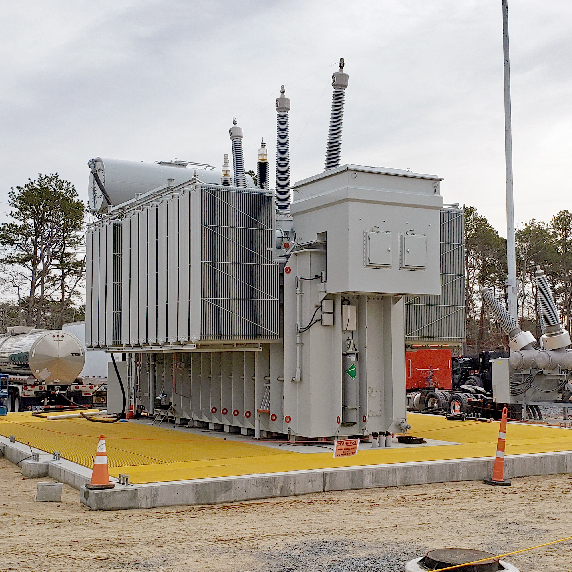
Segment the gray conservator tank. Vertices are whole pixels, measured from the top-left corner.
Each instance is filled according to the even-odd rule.
[[[208,184],[220,184],[221,172],[206,164],[182,161],[149,163],[96,157],[88,162],[90,170],[88,193],[88,201],[91,212],[96,213],[104,211],[110,206],[115,206],[131,200],[138,196],[159,188],[169,186],[176,186],[191,180],[195,176],[200,182]],[[250,176],[246,174],[245,179],[251,187],[253,182]],[[106,192],[109,202],[105,196]]]

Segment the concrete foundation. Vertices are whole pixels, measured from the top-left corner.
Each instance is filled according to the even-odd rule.
[[[79,489],[82,485],[90,483],[92,470],[64,459],[54,460],[53,455],[17,442],[12,443],[6,438],[0,436],[0,451],[8,460],[14,464],[22,466],[23,471],[23,475],[29,478],[35,478],[50,477],[56,481],[70,485],[74,488]],[[32,453],[37,453],[39,456],[39,461],[32,461],[28,459]],[[30,474],[24,474],[24,466],[29,465]],[[38,474],[32,474],[32,471],[38,471]],[[45,472],[44,466],[47,466],[47,472]]]
[[[40,502],[60,502],[63,484],[60,482],[39,482],[37,485],[37,492],[35,497],[35,501]]]
[[[113,510],[133,508],[150,508],[175,505],[215,504],[332,491],[472,480],[479,481],[492,474],[494,459],[489,458],[435,461],[328,469],[252,475],[137,485],[119,486],[107,491],[94,491],[82,488],[79,496],[82,503],[96,510]],[[554,453],[505,457],[505,473],[510,478],[572,472],[572,452]]]
[[[33,466],[47,465],[49,477],[80,490],[80,502],[95,510],[113,510],[180,505],[199,505],[246,501],[257,499],[298,495],[331,491],[475,480],[480,481],[492,475],[494,461],[493,457],[371,465],[210,478],[131,485],[121,485],[112,477],[117,486],[111,490],[89,490],[84,487],[91,479],[91,470],[71,462],[63,460],[54,460],[53,456],[37,450],[32,451],[40,454],[40,460]],[[514,455],[505,456],[505,478],[511,478],[553,474],[572,473],[572,451]],[[17,443],[10,443],[8,439],[0,437],[0,450],[12,462],[17,464],[30,456],[30,447]]]
[[[22,472],[22,476],[29,478],[40,478],[48,476],[49,470],[49,463],[41,461],[35,461],[27,459],[22,461],[20,465]]]

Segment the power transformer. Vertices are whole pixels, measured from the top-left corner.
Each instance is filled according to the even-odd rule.
[[[283,87],[276,103],[278,133],[276,191],[269,190],[266,144],[260,146],[257,184],[245,176],[241,129],[234,120],[231,133],[234,178],[226,154],[221,174],[214,175],[212,169],[181,166],[142,167],[139,172],[132,162],[123,169],[118,162],[90,161],[92,208],[98,218],[87,231],[86,346],[125,356],[125,363],[111,374],[125,387],[126,405],[111,398],[108,408],[121,413],[165,411],[181,423],[259,436],[275,434],[288,435],[290,439],[324,438],[406,431],[405,350],[405,296],[438,296],[441,292],[441,221],[443,206],[439,177],[392,169],[340,164],[341,121],[347,78],[342,62],[333,77],[333,100],[325,170],[291,186],[288,147],[288,116],[290,104]]]
[[[91,226],[87,234],[88,269],[86,345],[129,355],[129,393],[136,409],[153,413],[160,397],[166,398],[177,419],[232,428],[288,434],[297,437],[320,437],[404,430],[405,422],[404,294],[436,294],[440,292],[439,245],[441,199],[437,177],[346,164],[296,184],[296,199],[291,206],[291,242],[285,250],[277,228],[272,192],[259,189],[210,185],[195,181],[143,194],[115,208]]]

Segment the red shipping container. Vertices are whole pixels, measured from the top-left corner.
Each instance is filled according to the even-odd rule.
[[[420,348],[406,351],[406,390],[434,387],[440,389],[452,389],[452,351],[449,349]]]

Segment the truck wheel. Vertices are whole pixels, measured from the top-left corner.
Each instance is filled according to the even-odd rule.
[[[445,393],[440,391],[431,391],[427,393],[425,400],[425,409],[435,410],[444,409],[447,407],[447,397]]]
[[[440,400],[442,408],[446,409],[449,403],[450,399],[450,394],[444,391],[438,390],[437,389],[435,393],[436,393]]]
[[[407,401],[407,408],[408,410],[412,410],[414,405],[414,401],[416,394],[417,393],[409,393],[406,395]]]
[[[421,392],[419,392],[414,395],[413,400],[413,409],[416,411],[422,411],[425,407],[425,401]]]
[[[459,406],[460,413],[467,413],[469,408],[468,397],[466,394],[460,393],[453,393],[451,397],[450,405],[449,409],[450,409],[451,414],[455,414],[455,410],[457,405]]]
[[[420,392],[414,392],[407,395],[407,406],[408,410],[415,411],[421,411],[425,408],[424,403],[423,394]]]

